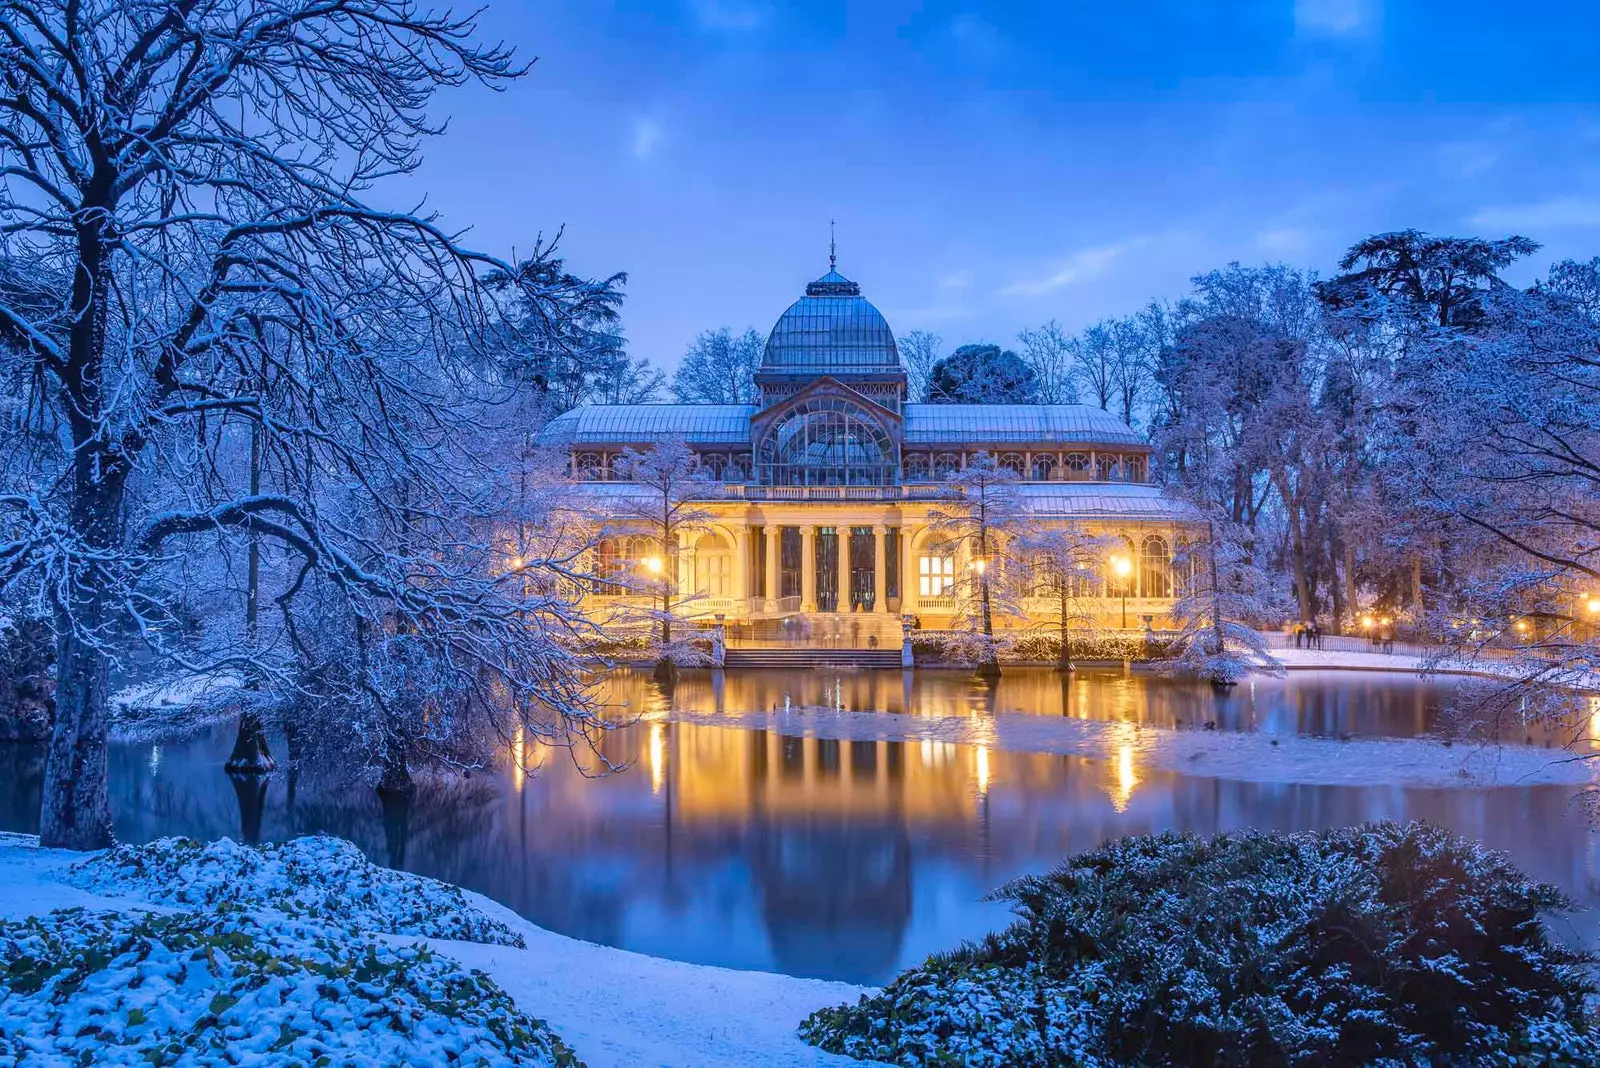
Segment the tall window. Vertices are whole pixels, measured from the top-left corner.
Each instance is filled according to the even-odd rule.
[[[1172,588],[1171,575],[1171,555],[1167,542],[1159,536],[1151,535],[1144,538],[1141,547],[1141,559],[1140,576],[1142,597],[1170,597]]]
[[[889,527],[886,534],[886,571],[885,582],[886,598],[901,598],[901,529],[896,527]]]
[[[1056,457],[1051,454],[1045,453],[1034,455],[1032,463],[1032,480],[1041,482],[1048,481],[1052,479],[1056,465]]]
[[[1067,453],[1065,465],[1070,477],[1081,478],[1087,477],[1090,465],[1090,459],[1088,454],[1079,452]]]
[[[1120,478],[1120,470],[1116,456],[1107,454],[1099,454],[1096,458],[1096,480],[1101,481],[1113,481]]]
[[[620,595],[626,592],[620,581],[626,569],[624,546],[619,538],[602,538],[598,544],[597,555],[596,579],[593,585],[594,593],[605,595]]]
[[[1020,476],[1024,474],[1024,458],[1022,454],[1010,452],[1000,454],[997,462],[1000,467],[1010,470]]]
[[[783,598],[800,597],[802,592],[802,560],[803,546],[801,530],[797,527],[780,527],[780,589],[778,596]]]
[[[919,586],[919,596],[926,598],[948,596],[954,588],[955,574],[955,557],[950,553],[927,552],[919,557],[918,564]]]

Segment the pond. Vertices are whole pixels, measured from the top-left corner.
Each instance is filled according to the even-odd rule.
[[[533,776],[507,769],[423,785],[409,807],[384,809],[374,792],[327,768],[247,786],[222,773],[233,729],[220,726],[184,741],[112,747],[112,801],[120,839],[138,842],[166,834],[282,838],[321,830],[354,840],[376,860],[479,890],[547,928],[592,941],[682,960],[876,984],[925,956],[1007,922],[1005,907],[981,899],[998,884],[1119,835],[1173,829],[1205,833],[1242,828],[1302,830],[1384,819],[1424,818],[1506,851],[1531,875],[1560,886],[1584,906],[1600,905],[1600,855],[1574,786],[1425,789],[1248,783],[1141,768],[1127,761],[1011,752],[937,742],[843,741],[652,719],[608,737],[605,755],[633,764],[624,774],[589,778],[564,751],[550,753]],[[1460,685],[1397,675],[1321,671],[1256,682],[1221,698],[1206,687],[1138,674],[1083,672],[1066,688],[1055,672],[1015,671],[990,690],[957,673],[841,672],[688,674],[672,694],[671,708],[696,711],[769,709],[789,704],[881,711],[886,715],[1069,715],[1171,726],[1322,735],[1410,735],[1440,731],[1443,710],[1460,696]],[[41,757],[34,749],[0,746],[0,829],[36,831]],[[635,674],[612,679],[613,699],[635,711],[655,713],[669,705],[659,690]],[[1557,922],[1569,938],[1600,945],[1595,912]]]

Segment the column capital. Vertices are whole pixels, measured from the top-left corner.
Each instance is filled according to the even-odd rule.
[[[874,524],[871,529],[874,535],[878,537],[882,537],[886,535],[890,525],[884,523]]]

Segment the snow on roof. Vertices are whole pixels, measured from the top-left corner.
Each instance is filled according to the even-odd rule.
[[[749,405],[721,404],[641,404],[637,405],[588,405],[566,412],[552,420],[540,431],[539,440],[545,444],[649,443],[670,436],[680,436],[695,444],[744,444],[749,442],[750,420],[757,409]]]
[[[1086,405],[960,404],[908,404],[904,406],[904,443],[907,448],[962,444],[1067,444],[1144,445],[1139,435],[1111,413]],[[751,419],[758,409],[750,405],[716,404],[585,405],[556,417],[540,431],[539,440],[545,444],[615,444],[648,443],[669,436],[681,436],[693,444],[749,444]]]
[[[904,440],[906,445],[1013,443],[1145,444],[1139,435],[1113,414],[1086,404],[908,404],[904,406]]]

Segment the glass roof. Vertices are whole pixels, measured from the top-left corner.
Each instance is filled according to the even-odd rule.
[[[859,286],[832,269],[825,275],[808,285],[804,296],[783,313],[772,330],[765,349],[761,370],[767,372],[797,372],[816,373],[899,370],[901,366],[895,340],[886,320],[872,304],[860,296]]]
[[[643,404],[639,405],[590,405],[571,410],[550,421],[540,430],[539,439],[544,444],[568,443],[573,444],[596,443],[616,444],[649,443],[668,436],[681,436],[694,444],[748,444],[750,439],[750,419],[758,409],[750,405],[703,404]]]
[[[1033,443],[1145,445],[1139,435],[1113,414],[1089,405],[975,404],[905,404],[904,409],[904,442],[906,447],[967,443],[972,444]]]

